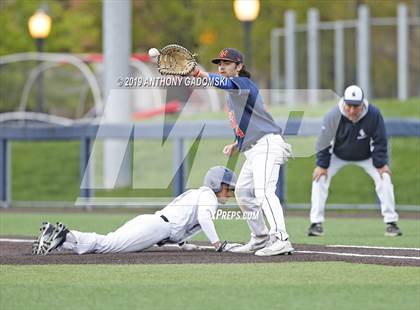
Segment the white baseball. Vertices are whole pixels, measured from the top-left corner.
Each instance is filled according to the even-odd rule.
[[[148,54],[151,58],[155,58],[159,56],[160,54],[159,50],[155,48],[151,48],[150,50],[149,48]]]

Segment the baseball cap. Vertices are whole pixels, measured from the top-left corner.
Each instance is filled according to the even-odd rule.
[[[359,105],[362,103],[363,103],[364,98],[364,94],[362,89],[358,86],[356,85],[352,85],[348,87],[345,90],[343,99],[346,104],[353,105]]]
[[[212,63],[217,64],[219,64],[221,60],[230,61],[237,63],[242,63],[243,61],[243,57],[241,53],[237,50],[233,48],[225,48],[221,50],[217,58],[212,59]]]
[[[204,178],[203,185],[208,187],[212,189],[216,193],[221,191],[222,187],[222,183],[227,184],[231,189],[235,189],[237,179],[235,173],[229,169],[223,166],[216,166],[209,169]]]

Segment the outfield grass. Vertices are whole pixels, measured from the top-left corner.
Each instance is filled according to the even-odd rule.
[[[79,142],[13,142],[12,147],[13,154],[12,167],[13,172],[12,181],[13,190],[12,194],[13,200],[51,200],[74,201],[79,195]],[[172,155],[172,144],[162,149],[159,141],[137,141],[135,145],[134,176],[135,186],[144,190],[123,189],[113,190],[96,190],[96,196],[140,197],[149,196],[171,196],[172,159],[168,160]],[[391,166],[397,204],[420,205],[420,197],[418,193],[420,186],[420,163],[418,159],[420,152],[420,138],[395,138],[391,140],[392,150],[392,161]],[[375,203],[376,199],[372,180],[359,167],[346,167],[337,174],[331,186],[329,203]],[[314,155],[306,158],[295,158],[287,163],[287,198],[290,203],[310,203],[311,176],[315,163]],[[198,149],[195,160],[191,162],[191,174],[186,185],[190,187],[199,187],[206,171],[211,166],[227,164],[227,157],[221,153],[221,147],[229,142],[225,140],[206,140]],[[240,156],[235,170],[238,174],[244,158]],[[301,138],[299,142],[305,146],[305,139]],[[306,146],[312,146],[313,142],[307,142]],[[295,147],[305,152],[304,148]],[[100,172],[100,168],[95,171]]]
[[[419,98],[414,98],[414,97],[404,102],[400,102],[394,99],[376,99],[371,102],[380,109],[384,117],[416,118],[420,119],[420,102]],[[301,105],[297,104],[292,106],[276,105],[268,105],[267,108],[274,118],[287,118],[291,111],[304,111],[304,117],[313,117],[322,118],[332,107],[336,105],[336,102],[327,102],[316,105]],[[226,118],[226,112],[221,111],[219,112],[206,112],[182,115],[179,120],[222,119]]]
[[[2,309],[181,309],[407,309],[417,310],[420,303],[420,268],[410,267],[392,267],[330,262],[326,263],[244,264],[204,265],[115,265],[15,266],[0,266],[0,286],[1,298],[0,305]]]
[[[12,142],[12,200],[50,200],[73,201],[79,196],[79,143],[74,141],[64,142]],[[138,189],[96,190],[96,196],[143,197],[160,197],[171,196],[172,191],[171,180],[173,176],[172,158],[173,150],[173,143],[169,142],[162,146],[161,141],[150,141],[136,140],[134,145],[133,176],[133,187]],[[420,197],[418,193],[420,186],[420,138],[392,138],[391,144],[393,179],[397,204],[420,205]],[[315,161],[313,154],[315,138],[287,138],[293,146],[296,157],[287,164],[287,195],[289,203],[309,203],[310,198],[311,176]],[[348,168],[338,174],[332,184],[329,203],[376,203],[372,180],[358,168]],[[201,142],[194,161],[190,160],[191,174],[187,182],[188,187],[196,187],[201,185],[203,176],[209,167],[216,165],[227,165],[227,157],[221,153],[221,148],[232,140],[212,139]],[[420,119],[420,101],[413,98],[403,103],[392,100],[378,100],[374,103],[381,108],[385,117],[407,117]],[[323,104],[318,106],[295,107],[273,106],[268,107],[275,117],[286,117],[289,111],[305,110],[305,117],[321,117],[331,106],[331,104]],[[200,113],[184,116],[179,119],[227,119],[224,111],[217,113]],[[98,157],[96,158],[95,173],[97,182],[102,180],[102,165],[101,142],[98,142]],[[235,170],[239,173],[244,157],[240,156]]]
[[[384,236],[384,225],[378,212],[377,218],[328,218],[328,211],[325,225],[326,235],[320,238],[310,238],[305,235],[310,221],[306,217],[286,216],[286,224],[293,243],[319,244],[344,244],[367,245],[403,247],[413,247],[420,248],[420,221],[403,219],[398,223],[404,234],[402,238],[390,238]],[[18,235],[35,236],[42,221],[47,221],[51,222],[62,221],[71,228],[83,231],[92,231],[104,234],[114,230],[136,215],[136,214],[69,213],[64,214],[58,213],[35,214],[29,213],[0,213],[0,235]],[[220,238],[232,241],[244,242],[249,240],[249,230],[245,220],[216,220],[216,227]],[[200,241],[207,240],[201,232],[195,239]]]

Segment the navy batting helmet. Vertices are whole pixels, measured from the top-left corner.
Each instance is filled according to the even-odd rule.
[[[203,185],[208,187],[212,189],[216,193],[222,191],[222,183],[228,185],[231,189],[235,189],[237,179],[235,173],[229,169],[225,167],[221,166],[216,166],[209,169],[204,178]]]

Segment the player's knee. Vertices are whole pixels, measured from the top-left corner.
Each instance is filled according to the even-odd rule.
[[[374,178],[375,183],[376,187],[388,186],[392,186],[391,178],[389,174],[387,173],[383,173],[383,174],[378,177],[379,178]]]
[[[235,197],[242,211],[248,211],[255,208],[255,207],[260,205],[257,200],[252,191],[242,190],[235,190]]]
[[[383,173],[382,175],[382,179],[384,183],[391,184],[392,184],[391,179],[391,177],[389,173]]]
[[[318,180],[312,182],[312,189],[315,190],[324,190],[329,188],[331,181],[331,179],[330,179],[325,176],[321,176]]]
[[[250,196],[248,191],[244,189],[236,188],[235,191],[235,197],[237,201],[239,204],[243,204],[247,203],[250,197]]]
[[[256,189],[255,191],[255,195],[257,203],[257,204],[261,205],[263,203],[267,196],[267,194],[264,189]]]
[[[277,195],[273,189],[272,190],[268,189],[265,190],[263,189],[259,190],[256,190],[255,193],[257,204],[261,205],[262,203],[263,205],[264,201],[272,201],[277,199],[277,200],[279,199]]]

